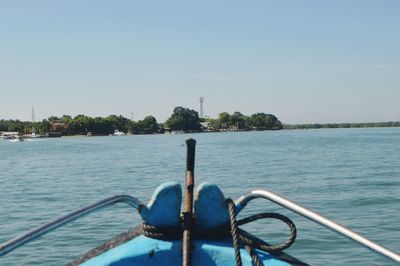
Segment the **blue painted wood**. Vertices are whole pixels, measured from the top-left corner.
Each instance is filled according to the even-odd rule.
[[[109,265],[116,266],[139,265],[151,266],[156,265],[182,265],[182,250],[181,241],[165,241],[148,238],[144,236],[140,236],[108,251],[80,265],[83,266],[104,266]],[[211,265],[216,266],[225,265],[230,266],[235,264],[234,252],[230,240],[220,241],[193,240],[193,255],[192,266],[207,266]],[[262,260],[265,266],[286,266],[290,265],[265,252],[257,250],[258,255]],[[245,250],[241,249],[242,262],[244,266],[248,266],[252,265],[251,258]]]
[[[141,265],[149,266],[154,265],[182,265],[182,242],[177,240],[175,241],[167,241],[152,239],[144,236],[140,236],[121,245],[111,249],[97,256],[82,264],[84,266],[101,266],[110,265],[114,266]],[[167,226],[175,226],[180,224],[180,211],[182,196],[181,186],[175,182],[168,182],[159,186],[154,193],[149,203],[138,211],[146,223],[160,227]],[[204,229],[214,228],[225,224],[229,224],[229,213],[223,193],[215,184],[207,183],[203,183],[197,188],[195,197],[194,206],[196,221],[194,226]],[[210,240],[198,239],[192,241],[192,266],[203,266],[236,265],[232,240],[229,238],[225,240]],[[291,265],[263,251],[257,250],[256,251],[263,262],[265,266],[285,266]],[[252,265],[252,260],[246,250],[240,249],[243,265],[247,266]]]
[[[195,226],[201,229],[208,229],[217,227],[222,225],[229,224],[229,213],[227,205],[225,201],[224,195],[217,185],[205,182],[198,186],[195,194],[194,207],[194,211],[196,218],[196,224]]]
[[[140,208],[139,212],[143,220],[150,225],[161,227],[174,227],[180,225],[180,213],[182,198],[182,190],[180,184],[176,182],[169,181],[160,185],[155,191],[151,199],[147,205]]]

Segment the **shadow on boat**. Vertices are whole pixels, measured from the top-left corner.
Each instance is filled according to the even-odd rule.
[[[181,255],[182,245],[181,241],[171,241],[171,245],[168,249],[164,249],[156,244],[151,247],[147,246],[142,249],[142,254],[122,258],[108,265],[114,266],[137,265],[167,265],[181,265],[182,258]],[[194,250],[193,254],[196,258],[192,265],[208,265],[212,266],[223,265],[228,265],[232,264],[232,247],[231,238],[224,241],[212,241],[200,240],[194,242]],[[141,236],[140,229],[140,225],[115,237],[68,264],[65,266],[77,266],[94,259],[112,249],[125,244],[130,241]],[[271,252],[270,254],[257,250],[255,250],[262,262],[278,259],[294,266],[309,266],[305,263],[283,252]],[[251,258],[242,253],[242,259],[245,265],[252,265]],[[154,239],[154,243],[159,240]]]

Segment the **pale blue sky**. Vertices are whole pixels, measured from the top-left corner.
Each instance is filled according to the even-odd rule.
[[[129,118],[132,111],[136,120],[150,114],[162,121],[169,117],[174,106],[183,106],[199,110],[199,96],[205,96],[205,114],[212,117],[223,111],[240,111],[245,114],[263,112],[276,114],[284,123],[400,121],[400,1],[367,0],[317,1],[102,1],[77,0],[53,1],[32,1],[0,0],[0,119],[16,118],[30,120],[31,105],[35,105],[36,117],[40,119],[53,115],[72,114],[84,114],[94,116],[121,114]]]

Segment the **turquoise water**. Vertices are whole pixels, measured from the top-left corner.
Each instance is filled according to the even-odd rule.
[[[153,191],[162,181],[173,180],[184,182],[185,149],[183,145],[186,138],[193,137],[197,139],[196,184],[206,180],[218,184],[227,196],[235,199],[252,189],[265,188],[284,196],[316,211],[400,253],[400,128],[380,128],[376,129],[342,129],[262,132],[218,133],[183,135],[166,135],[45,139],[15,143],[0,140],[0,243],[33,227],[80,207],[115,194],[129,194],[147,202]],[[0,258],[0,265],[62,265],[79,255],[139,223],[138,215],[127,206],[120,205],[86,217],[62,228]],[[295,222],[298,228],[298,240],[287,252],[312,265],[397,265],[389,260],[381,257],[356,244],[302,218],[260,199],[250,204],[243,215],[260,211],[277,211],[287,215]],[[286,227],[278,222],[264,221],[245,228],[273,243],[281,242],[287,236]]]

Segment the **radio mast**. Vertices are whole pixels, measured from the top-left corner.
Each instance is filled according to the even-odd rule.
[[[200,102],[200,118],[203,119],[204,117],[203,107],[204,97],[201,97],[199,98]]]
[[[35,120],[34,107],[32,104],[32,127],[31,131],[33,131],[30,133],[36,133],[36,131],[34,126]]]
[[[35,123],[35,117],[34,110],[34,106],[32,106],[32,123]]]

